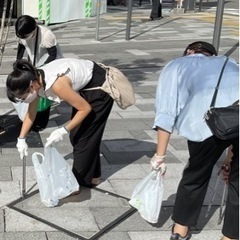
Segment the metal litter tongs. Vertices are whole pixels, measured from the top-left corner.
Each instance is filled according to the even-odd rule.
[[[218,225],[220,225],[224,216],[225,212],[225,207],[227,192],[227,184],[224,180],[224,185],[223,192],[221,200],[220,210],[219,212]],[[207,218],[208,217],[214,200],[216,195],[218,186],[222,177],[221,174],[221,168],[219,172],[218,171],[218,176],[213,190],[213,194],[210,202],[207,209],[205,217]]]
[[[22,185],[21,194],[22,198],[25,196],[26,192],[26,156],[24,155],[22,159],[21,159],[23,163],[22,174]]]

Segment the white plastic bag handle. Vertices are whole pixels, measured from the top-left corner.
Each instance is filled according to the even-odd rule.
[[[36,152],[34,154],[33,152],[32,159],[33,165],[36,167],[40,166],[43,162],[44,160],[44,155],[42,153]],[[40,156],[42,160],[40,163],[38,156]]]

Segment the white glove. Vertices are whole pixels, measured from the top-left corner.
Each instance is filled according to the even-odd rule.
[[[157,156],[155,153],[154,156],[151,158],[150,163],[153,169],[161,171],[161,173],[163,176],[166,172],[167,168],[165,162],[164,164],[165,155],[163,156]]]
[[[69,133],[65,127],[62,127],[58,129],[53,131],[50,135],[48,139],[47,137],[47,144],[46,142],[45,147],[47,147],[51,145],[52,143],[57,142],[64,139],[63,138],[64,135]]]
[[[26,142],[26,139],[24,138],[18,138],[17,140],[17,144],[16,146],[18,150],[18,151],[20,154],[20,158],[23,159],[23,157],[28,155],[28,146]]]

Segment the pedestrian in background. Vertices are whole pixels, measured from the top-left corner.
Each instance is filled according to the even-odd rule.
[[[36,116],[37,106],[40,97],[49,99],[57,102],[66,101],[72,108],[72,113],[71,120],[65,126],[53,131],[47,139],[46,146],[62,140],[64,135],[70,134],[70,140],[73,147],[73,172],[80,186],[93,187],[100,183],[101,170],[100,155],[100,146],[105,126],[113,104],[113,99],[105,92],[101,90],[84,91],[84,88],[91,88],[101,86],[104,82],[106,78],[106,70],[101,67],[92,61],[79,59],[63,58],[51,62],[38,69],[34,67],[31,63],[25,60],[18,60],[14,65],[13,72],[8,75],[6,84],[8,97],[12,102],[21,101],[27,101],[29,105],[28,111],[23,123],[17,143],[17,147],[21,158],[29,153],[26,138]]]
[[[38,25],[33,17],[26,15],[21,15],[17,20],[15,24],[15,33],[18,38],[18,42],[17,59],[22,59],[26,50],[28,59],[34,66],[39,67],[52,61],[59,58],[63,57],[61,50],[58,44],[55,36],[52,31],[48,28],[42,25]],[[36,117],[35,121],[31,129],[35,131],[43,130],[47,125],[49,120],[51,101],[40,98],[39,102],[38,113]],[[23,120],[26,114],[27,108],[28,103],[17,103],[13,104],[16,109],[21,120]]]
[[[26,50],[28,57],[30,61],[34,66],[39,67],[52,61],[59,58],[63,57],[61,50],[57,42],[56,37],[50,29],[45,26],[37,24],[34,18],[28,15],[21,15],[17,20],[15,24],[15,32],[17,37],[19,38],[17,54],[17,59],[22,59],[24,55],[25,50]]]
[[[149,21],[160,20],[162,17],[163,19],[162,14],[162,0],[152,0],[152,9],[150,15]]]
[[[187,240],[191,238],[190,227],[195,226],[199,217],[201,209],[203,203],[214,166],[225,149],[232,145],[232,153],[231,170],[228,177],[228,194],[226,204],[226,209],[222,232],[223,236],[221,240],[239,239],[239,142],[238,138],[230,140],[221,140],[214,136],[203,119],[204,115],[209,108],[212,98],[221,70],[226,58],[225,56],[218,56],[216,51],[212,44],[202,41],[198,41],[189,45],[184,52],[183,56],[172,61],[165,66],[160,75],[157,88],[155,105],[156,115],[154,123],[154,129],[157,130],[157,150],[151,161],[152,167],[165,170],[164,160],[171,133],[176,129],[179,134],[187,139],[189,155],[188,163],[183,172],[182,178],[178,187],[172,218],[174,222],[172,230],[171,240]],[[222,107],[230,105],[236,101],[239,97],[238,87],[239,77],[239,69],[237,63],[230,58],[223,73],[215,106]]]

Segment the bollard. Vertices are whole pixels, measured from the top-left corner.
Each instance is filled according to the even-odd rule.
[[[132,9],[132,0],[129,0],[128,3],[128,10],[127,21],[126,36],[126,40],[130,40],[130,31],[131,25]]]
[[[100,18],[100,0],[97,0],[96,5],[96,35],[95,40],[98,41],[99,39],[99,32]]]

